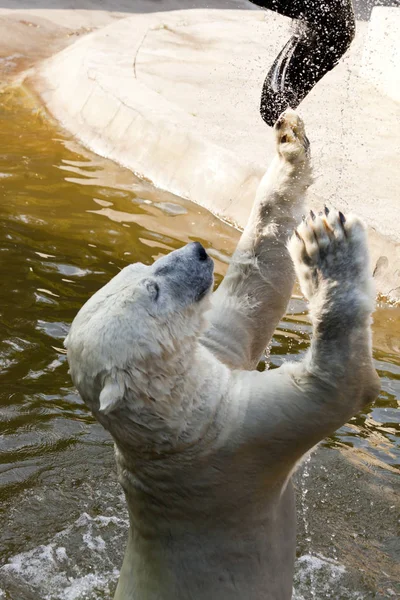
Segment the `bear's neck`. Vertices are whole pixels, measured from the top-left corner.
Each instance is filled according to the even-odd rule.
[[[135,389],[125,403],[121,414],[110,415],[109,428],[122,454],[131,456],[132,448],[137,457],[142,457],[179,451],[189,445],[195,444],[204,437],[204,433],[218,410],[218,405],[225,396],[229,378],[229,369],[217,360],[196,338],[191,344],[188,340],[181,340],[179,352],[172,353],[167,357],[153,358],[150,365],[144,365],[131,374]]]
[[[134,365],[138,405],[148,406],[151,412],[155,414],[167,424],[172,424],[175,420],[184,421],[184,416],[190,413],[195,402],[199,400],[199,390],[202,384],[202,377],[206,369],[205,365],[208,361],[203,348],[199,343],[199,334],[205,327],[204,312],[190,307],[182,323],[169,322],[162,327],[154,344],[153,351],[141,361]]]
[[[181,410],[184,404],[193,401],[198,385],[198,377],[196,373],[199,361],[198,342],[195,336],[180,340],[176,347],[160,352],[160,356],[152,357],[150,363],[145,366],[145,394],[162,413],[164,408],[167,414],[176,407]]]

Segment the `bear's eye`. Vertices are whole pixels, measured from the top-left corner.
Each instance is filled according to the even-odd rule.
[[[172,265],[165,265],[163,266],[158,268],[155,272],[156,275],[158,276],[162,275],[165,276],[169,274],[173,269],[172,270]]]
[[[150,281],[146,281],[146,287],[149,294],[154,301],[157,301],[160,292],[159,285],[154,281],[148,280]]]

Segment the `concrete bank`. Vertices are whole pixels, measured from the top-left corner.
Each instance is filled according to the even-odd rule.
[[[268,67],[289,34],[290,21],[266,11],[187,10],[137,15],[120,20],[84,37],[40,65],[30,80],[54,116],[89,148],[128,167],[157,186],[194,201],[241,226],[245,223],[259,178],[267,166],[273,151],[273,135],[261,120],[258,111],[260,87]],[[356,40],[342,63],[322,80],[302,105],[301,112],[306,121],[313,150],[316,181],[310,193],[310,204],[317,207],[328,202],[346,211],[353,210],[363,217],[371,229],[371,240],[378,290],[391,299],[400,299],[400,211],[399,206],[400,104],[382,91],[372,75],[362,70],[367,24],[360,24]]]
[[[155,2],[150,0],[2,0],[0,8],[0,88],[18,73],[33,66],[45,58],[51,56],[90,32],[133,14],[161,11],[169,11],[184,8],[187,3],[189,7],[206,8],[251,8],[251,4],[245,0],[159,0]],[[364,3],[372,0],[357,0]]]

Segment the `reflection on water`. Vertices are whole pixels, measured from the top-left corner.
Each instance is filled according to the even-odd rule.
[[[0,543],[0,598],[11,600],[97,599],[110,597],[117,577],[125,542],[127,522],[124,501],[115,479],[111,440],[93,419],[71,386],[62,343],[72,319],[85,300],[130,261],[152,262],[155,258],[196,238],[204,244],[216,262],[217,282],[225,271],[227,259],[237,242],[238,233],[195,205],[156,190],[124,170],[81,149],[51,123],[20,90],[0,94],[0,188],[1,208],[0,231],[0,309],[2,333],[0,341],[0,399],[1,405],[0,488],[2,533]],[[385,598],[396,593],[396,551],[390,517],[395,522],[394,470],[399,466],[399,439],[400,359],[399,355],[400,309],[381,307],[375,316],[375,359],[382,381],[382,392],[374,407],[359,415],[327,441],[298,477],[300,538],[296,582],[296,598]],[[289,358],[297,359],[309,344],[310,328],[302,299],[294,297],[273,341],[270,364],[277,366]],[[364,521],[372,518],[362,542],[347,538],[343,516],[345,499]],[[363,557],[373,548],[380,561],[378,571],[364,563],[365,578],[356,576],[351,559],[356,547]],[[380,514],[359,501],[361,497],[371,502],[376,485]],[[349,523],[358,527],[357,515],[351,513]]]

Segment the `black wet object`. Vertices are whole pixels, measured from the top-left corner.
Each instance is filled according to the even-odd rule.
[[[355,35],[355,18],[351,0],[249,0],[253,3],[299,21],[297,29],[276,58],[264,82],[262,93],[260,110],[262,117],[267,124],[272,126],[278,117],[287,107],[296,108],[319,80],[336,65],[349,46]]]

